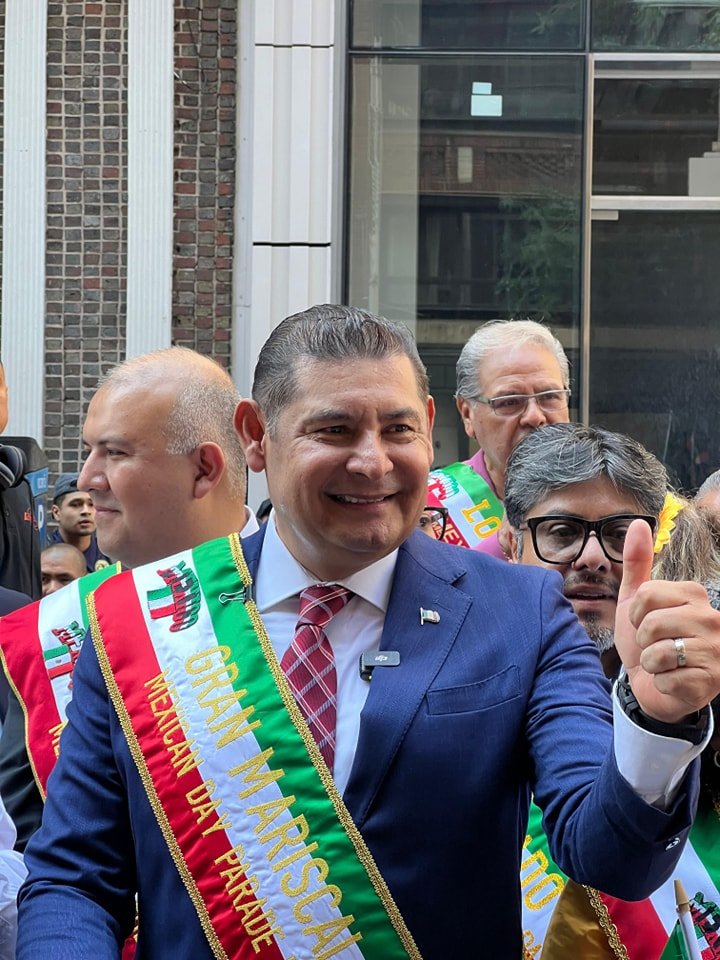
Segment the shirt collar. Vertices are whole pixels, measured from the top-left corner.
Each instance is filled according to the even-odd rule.
[[[245,511],[246,521],[240,533],[240,537],[244,539],[255,533],[259,530],[259,524],[253,510],[249,506],[245,506]]]
[[[261,614],[299,593],[307,587],[317,583],[317,578],[307,570],[294,558],[280,538],[275,526],[274,511],[269,517],[256,577],[256,604]],[[398,553],[397,549],[388,555],[346,578],[336,581],[384,612],[387,610]]]

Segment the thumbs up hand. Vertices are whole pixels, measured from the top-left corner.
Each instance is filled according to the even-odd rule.
[[[704,586],[691,582],[651,581],[653,557],[653,537],[647,522],[633,521],[628,531],[623,552],[623,576],[618,598],[615,625],[615,645],[626,669],[633,692],[642,710],[651,717],[667,723],[681,722],[706,705],[720,693],[720,614],[711,607]]]

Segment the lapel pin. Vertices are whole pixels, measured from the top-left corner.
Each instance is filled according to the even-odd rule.
[[[421,607],[420,610],[420,621],[421,625],[426,622],[429,623],[440,623],[440,616],[438,612],[430,609],[425,609]]]

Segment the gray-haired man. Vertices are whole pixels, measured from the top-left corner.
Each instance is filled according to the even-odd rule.
[[[444,541],[506,559],[498,537],[502,519],[507,457],[519,441],[539,427],[569,420],[569,364],[561,344],[548,328],[533,321],[493,320],[480,327],[465,344],[457,363],[456,403],[466,434],[481,447],[471,459],[431,471],[429,482],[430,492],[449,512]]]

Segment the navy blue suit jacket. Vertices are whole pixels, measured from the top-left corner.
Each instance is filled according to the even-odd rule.
[[[681,848],[673,838],[686,836],[696,798],[696,775],[691,775],[672,809],[664,813],[645,805],[619,776],[611,749],[611,705],[596,653],[561,593],[558,574],[514,566],[414,534],[400,550],[381,646],[401,652],[400,667],[375,671],[362,717],[355,760],[344,798],[426,960],[444,960],[482,955],[498,960],[521,957],[519,866],[531,787],[545,815],[545,826],[555,858],[569,875],[625,898],[642,898],[666,879]],[[139,958],[209,960],[211,953],[161,836],[103,684],[92,645],[87,642],[75,671],[75,691],[42,825],[26,850],[30,877],[20,896],[19,960],[103,960],[117,957],[121,940],[131,927],[137,887],[140,913]],[[256,569],[263,533],[243,544],[252,570]],[[420,624],[420,606],[439,612],[441,622]]]

